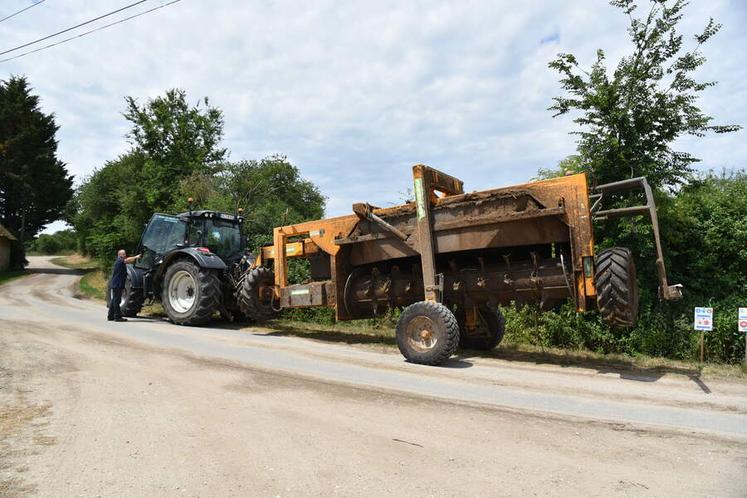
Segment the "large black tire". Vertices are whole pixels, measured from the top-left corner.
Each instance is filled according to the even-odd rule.
[[[145,300],[143,289],[139,288],[132,288],[132,282],[128,274],[120,303],[120,309],[124,317],[136,317],[141,310]],[[107,307],[109,307],[111,303],[111,281],[110,279],[107,286],[106,301]]]
[[[165,312],[172,322],[181,325],[200,325],[208,322],[215,311],[219,311],[221,307],[221,284],[218,273],[214,270],[201,268],[194,262],[190,260],[179,260],[167,268],[164,279],[162,295],[162,302]]]
[[[401,315],[397,324],[396,331],[397,344],[401,352],[407,360],[413,363],[428,365],[438,365],[448,360],[457,350],[460,335],[458,322],[455,316],[449,308],[442,304],[428,301],[421,301],[408,306]]]
[[[264,321],[272,318],[276,316],[278,312],[273,305],[274,273],[271,269],[264,267],[257,267],[244,273],[240,279],[236,294],[236,299],[240,310],[243,315],[249,319],[258,322]]]
[[[481,305],[478,309],[478,317],[479,321],[477,333],[471,336],[467,335],[463,328],[464,321],[461,314],[459,322],[462,328],[462,332],[460,336],[460,346],[465,349],[488,351],[493,349],[502,341],[505,331],[505,318],[498,308],[494,309],[486,305]]]
[[[595,284],[597,295],[597,305],[603,321],[609,326],[619,328],[634,327],[637,321],[639,302],[639,293],[636,278],[635,263],[631,252],[628,248],[614,247],[600,252],[596,258]]]

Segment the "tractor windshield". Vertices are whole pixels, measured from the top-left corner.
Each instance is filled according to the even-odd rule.
[[[158,258],[170,250],[185,242],[186,230],[186,223],[177,217],[168,215],[156,214],[151,219],[141,239],[140,248],[142,256],[135,266],[146,268],[151,268]]]
[[[236,259],[241,255],[241,237],[240,228],[238,224],[234,222],[217,219],[209,219],[205,220],[204,231],[204,243],[212,252],[216,254],[225,261]]]

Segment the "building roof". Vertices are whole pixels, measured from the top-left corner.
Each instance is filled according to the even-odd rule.
[[[10,240],[17,240],[5,227],[0,224],[0,238],[6,238]]]

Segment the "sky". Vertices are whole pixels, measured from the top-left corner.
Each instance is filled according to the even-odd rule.
[[[357,1],[182,0],[152,13],[49,49],[0,64],[0,80],[16,74],[27,76],[45,112],[53,113],[60,128],[58,155],[78,182],[128,149],[128,123],[122,116],[127,95],[144,102],[174,87],[184,88],[191,103],[206,97],[225,114],[225,141],[231,160],[256,159],[275,154],[284,155],[327,196],[327,215],[348,214],[354,201],[386,206],[400,203],[411,185],[411,165],[422,162],[463,179],[468,192],[530,180],[539,168],[550,168],[575,150],[572,116],[552,118],[552,97],[562,94],[557,75],[546,65],[560,52],[571,52],[588,68],[600,47],[606,51],[611,66],[630,50],[626,15],[603,0]],[[721,32],[701,49],[708,60],[698,76],[720,83],[703,94],[699,105],[720,124],[747,124],[747,0],[692,0],[680,28],[689,45],[711,16],[724,25]],[[135,0],[48,0],[0,24],[0,52],[123,7]],[[677,147],[703,159],[699,169],[747,168],[747,141],[744,132],[679,140]],[[120,14],[63,35],[67,37],[167,2],[150,0]],[[0,1],[0,18],[33,3],[29,0]],[[63,226],[58,221],[47,228],[47,233]],[[643,0],[639,12],[649,7]],[[29,49],[58,40],[54,38]]]

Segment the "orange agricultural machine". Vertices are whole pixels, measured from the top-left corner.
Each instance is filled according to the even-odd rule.
[[[252,269],[244,274],[238,290],[238,302],[243,313],[254,319],[268,318],[281,309],[322,306],[334,307],[338,321],[378,316],[390,307],[403,307],[396,331],[399,349],[410,362],[438,365],[450,357],[460,345],[475,349],[493,349],[503,338],[504,320],[497,305],[536,303],[544,310],[571,298],[580,313],[597,306],[604,320],[612,326],[629,327],[635,324],[638,311],[638,293],[633,255],[627,248],[610,248],[595,255],[592,220],[646,214],[653,224],[662,299],[681,298],[680,285],[668,285],[661,249],[655,205],[647,180],[639,178],[598,186],[590,190],[584,173],[492,190],[465,193],[461,180],[421,164],[413,167],[415,201],[391,208],[378,208],[365,203],[352,205],[355,214],[275,228],[273,245],[263,247]],[[641,188],[647,200],[645,205],[603,210],[604,201],[616,192]],[[288,258],[304,258],[310,261],[311,281],[302,284],[288,285]]]

